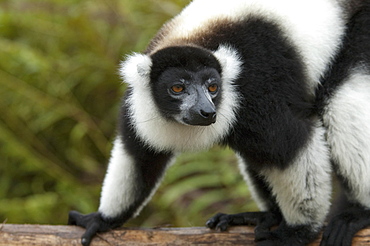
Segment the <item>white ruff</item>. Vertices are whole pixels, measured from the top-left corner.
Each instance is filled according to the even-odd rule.
[[[152,52],[170,45],[174,40],[191,38],[195,36],[202,35],[202,29],[207,29],[209,24],[216,20],[238,22],[253,17],[260,17],[265,20],[279,25],[286,34],[286,37],[293,42],[303,57],[303,61],[306,62],[307,72],[310,79],[310,88],[312,93],[319,82],[319,78],[324,72],[339,47],[344,30],[343,14],[339,5],[336,1],[330,0],[305,0],[303,1],[291,0],[195,0],[188,5],[182,12],[163,26],[163,38],[157,43]]]
[[[127,102],[130,110],[133,121],[133,125],[136,129],[140,137],[150,146],[157,150],[170,150],[178,152],[187,151],[196,151],[210,147],[222,139],[228,132],[235,119],[235,111],[238,106],[238,95],[234,88],[233,83],[239,74],[241,63],[235,51],[228,47],[221,46],[214,54],[219,61],[222,67],[222,100],[217,110],[217,122],[209,126],[191,126],[182,124],[164,119],[160,114],[152,98],[151,91],[148,85],[149,81],[148,72],[143,71],[144,66],[150,69],[150,58],[144,55],[136,54],[129,58],[126,62],[122,63],[121,70],[121,74],[126,82],[132,87],[132,94]]]

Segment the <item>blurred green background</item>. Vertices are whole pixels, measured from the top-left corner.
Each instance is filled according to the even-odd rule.
[[[87,214],[97,210],[100,190],[115,133],[117,113],[125,85],[121,83],[117,69],[125,54],[142,51],[162,24],[189,2],[185,0],[147,0],[143,1],[125,0],[33,0],[0,0],[0,222],[15,223],[66,224],[68,211],[74,209]],[[162,185],[152,200],[138,218],[131,220],[127,226],[202,226],[207,218],[220,211],[234,213],[256,209],[237,167],[236,160],[232,151],[216,147],[207,152],[183,154],[168,172]]]

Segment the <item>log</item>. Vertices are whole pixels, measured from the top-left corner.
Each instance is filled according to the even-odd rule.
[[[240,226],[231,228],[228,232],[220,232],[208,229],[204,227],[176,228],[137,229],[133,228],[123,228],[103,233],[99,233],[92,242],[90,246],[102,246],[123,245],[127,246],[156,245],[160,246],[169,245],[187,245],[191,244],[198,245],[255,245],[254,241],[253,227]],[[4,224],[0,226],[0,246],[5,246],[24,245],[30,246],[34,245],[43,246],[49,245],[68,246],[79,246],[81,237],[85,229],[75,226],[31,225]],[[353,245],[360,246],[370,245],[370,228],[363,230],[356,234],[353,241]],[[314,246],[319,245],[319,239],[309,245]]]

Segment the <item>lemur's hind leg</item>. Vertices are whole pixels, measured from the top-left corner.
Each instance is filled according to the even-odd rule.
[[[352,73],[330,100],[325,108],[323,116],[323,120],[327,130],[327,140],[330,145],[334,169],[342,183],[349,201],[353,206],[345,210],[334,217],[327,227],[323,237],[322,245],[351,245],[352,238],[356,232],[370,224],[370,117],[370,74],[359,68]]]

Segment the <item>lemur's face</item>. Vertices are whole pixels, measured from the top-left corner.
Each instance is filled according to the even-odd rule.
[[[205,67],[196,71],[191,71],[181,67],[170,67],[161,73],[161,74],[155,82],[152,88],[154,97],[158,107],[163,116],[169,119],[175,120],[180,123],[190,125],[197,125],[206,126],[216,122],[217,112],[217,106],[221,95],[222,85],[220,75],[216,69],[208,67]]]
[[[152,61],[151,74],[151,89],[154,100],[162,116],[167,119],[176,121],[182,124],[206,126],[216,122],[217,114],[217,107],[220,101],[222,92],[221,74],[221,67],[218,61],[210,51],[195,47],[182,46],[180,47],[169,47],[159,51],[151,56]]]

